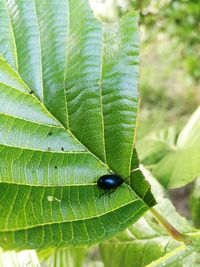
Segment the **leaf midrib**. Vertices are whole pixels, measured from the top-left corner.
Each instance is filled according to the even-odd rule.
[[[39,40],[40,54],[39,52],[40,58],[40,73],[41,83],[42,93],[41,91],[42,99],[40,100],[44,101],[44,89],[43,78],[42,61],[42,52],[41,43],[41,39],[39,27],[38,15],[37,14],[35,0],[33,0],[33,3],[35,14],[36,19],[37,23],[38,36]]]

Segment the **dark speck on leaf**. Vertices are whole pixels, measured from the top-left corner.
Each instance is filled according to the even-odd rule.
[[[57,169],[57,166],[53,167],[56,169]]]
[[[48,135],[51,136],[52,134],[52,132],[49,132]]]
[[[64,151],[64,148],[62,146],[61,150]]]
[[[33,94],[33,91],[30,91],[29,94]]]

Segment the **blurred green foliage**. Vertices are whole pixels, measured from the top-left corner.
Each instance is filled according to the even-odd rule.
[[[199,87],[200,74],[200,0],[193,1],[181,0],[165,0],[153,1],[138,1],[140,10],[141,47],[141,84],[140,89],[142,97],[142,105],[139,118],[138,137],[139,139],[153,130],[163,128],[174,125],[179,128],[183,127],[189,117],[198,106],[200,98],[200,85]]]
[[[180,48],[180,54],[177,60],[177,66],[184,65],[184,66],[188,72],[194,79],[199,80],[200,78],[200,45],[199,47],[200,39],[200,0],[163,0],[157,1],[153,0],[151,1],[139,1],[142,3],[141,6],[141,24],[144,24],[148,29],[148,31],[151,36],[150,38],[154,38],[160,33],[166,34],[171,41],[176,44],[176,48],[179,50]],[[174,53],[173,49],[171,52]]]
[[[141,161],[146,165],[150,165],[149,168],[151,168],[153,174],[161,183],[164,187],[169,188],[177,188],[188,184],[196,179],[200,174],[200,106],[193,114],[183,129],[178,134],[177,129],[171,127],[167,129],[162,129],[149,134],[140,140],[137,144],[137,149],[140,156]]]
[[[176,150],[177,137],[188,121],[190,117],[199,105],[200,101],[200,8],[200,0],[143,0],[137,2],[140,10],[141,48],[141,68],[140,91],[142,97],[140,114],[138,120],[137,142],[138,152],[140,159],[145,164],[152,164],[149,160],[154,158],[157,161],[161,160],[170,152],[167,144],[173,143]],[[195,219],[195,212],[198,216],[196,205],[197,201],[191,195],[193,205],[191,213],[196,225],[198,225],[197,219]],[[170,135],[163,134],[171,132],[174,128],[174,138],[170,139]],[[192,160],[188,155],[185,159],[192,165]],[[145,163],[143,157],[145,153],[148,157],[148,162]],[[198,160],[199,156],[194,156]],[[189,197],[185,196],[186,200]]]
[[[190,201],[191,213],[192,218],[195,226],[199,228],[200,228],[200,197],[200,178],[198,178],[195,182],[193,190]]]

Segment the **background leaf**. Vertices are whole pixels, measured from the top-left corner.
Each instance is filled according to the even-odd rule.
[[[136,116],[138,103],[137,83],[138,71],[138,34],[137,15],[134,11],[113,24],[100,24],[94,17],[87,0],[70,1],[33,1],[5,0],[0,7],[0,16],[4,18],[1,29],[0,62],[0,210],[1,214],[0,225],[0,244],[5,249],[19,249],[56,247],[89,245],[110,238],[140,218],[149,207],[156,204],[149,187],[140,175],[143,185],[137,183],[137,188],[127,182],[112,193],[110,197],[97,187],[97,181],[99,177],[112,171],[126,179],[130,175],[135,158],[133,154]],[[131,181],[139,176],[132,174]]]
[[[147,136],[137,144],[138,152],[141,157],[142,161],[147,164],[153,164],[152,169],[155,176],[165,187],[172,188],[183,186],[194,180],[200,173],[200,158],[199,154],[200,144],[200,137],[199,133],[200,123],[200,108],[198,108],[191,117],[187,124],[182,130],[178,136],[173,128],[172,128],[167,131],[166,130],[162,130]]]
[[[143,200],[149,207],[153,207],[156,203],[156,201],[151,191],[151,186],[147,180],[146,180],[144,175],[142,171],[141,170],[139,163],[139,159],[137,154],[136,149],[133,150],[132,161],[132,170],[130,178],[130,186],[139,197],[143,199]]]
[[[196,178],[191,196],[190,203],[191,211],[191,215],[194,222],[195,226],[199,228],[200,226],[200,211],[199,213],[200,207],[200,178],[198,178],[197,180]]]
[[[63,267],[67,266],[74,267],[82,267],[84,262],[87,250],[87,248],[66,248],[62,249],[49,249],[40,253],[39,254],[39,259],[40,257],[42,267]]]
[[[178,247],[171,252],[168,253],[164,256],[148,265],[145,266],[148,267],[159,267],[163,266],[172,267],[185,267],[190,266],[194,267],[198,266],[199,262],[199,256],[197,252],[195,252],[195,248],[190,246],[183,245],[179,247]]]

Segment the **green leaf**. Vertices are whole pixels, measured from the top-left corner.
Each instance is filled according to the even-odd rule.
[[[194,186],[191,196],[190,206],[191,208],[191,214],[193,221],[195,225],[195,226],[199,228],[200,226],[200,212],[199,214],[200,206],[200,178],[196,179],[196,180],[194,184]]]
[[[26,266],[33,267],[40,267],[40,265],[36,252],[32,250],[28,250],[19,252],[12,251],[6,252],[0,251],[0,266],[3,267],[22,267]]]
[[[177,131],[175,127],[170,127],[170,128],[158,130],[159,131],[154,131],[149,134],[137,142],[137,149],[140,159],[143,163],[145,165],[152,165],[157,163],[164,158],[167,154],[175,149],[177,136]]]
[[[153,174],[165,187],[172,188],[183,186],[194,180],[198,176],[200,175],[200,156],[199,152],[200,148],[200,108],[198,108],[192,116],[186,125],[182,130],[176,138],[176,133],[174,129],[168,131],[162,130],[156,133],[150,135],[146,137],[137,144],[138,152],[144,164],[153,164]],[[144,147],[146,150],[145,152]]]
[[[127,178],[138,163],[134,162],[135,154],[134,150],[135,126],[138,102],[137,84],[138,72],[138,35],[137,14],[133,12],[114,24],[100,24],[94,17],[87,0],[67,1],[62,0],[42,1],[37,0],[23,1],[15,0],[11,1],[5,0],[0,7],[0,15],[5,23],[1,27],[0,64],[0,210],[1,214],[0,225],[0,244],[5,249],[23,249],[89,245],[108,239],[139,219],[150,206],[154,205],[155,201],[143,177],[132,174],[130,186]],[[110,195],[97,187],[97,181],[101,175],[108,174],[111,170],[126,179],[123,187],[119,187]],[[143,180],[143,185],[134,186],[133,179]]]
[[[132,170],[130,178],[130,185],[131,187],[138,196],[143,199],[143,200],[149,207],[153,207],[156,203],[156,201],[151,191],[151,186],[147,180],[145,178],[144,174],[143,174],[139,165],[139,159],[137,154],[136,149],[133,150],[132,161]]]
[[[101,244],[101,250],[102,256],[105,266],[114,267],[122,266],[131,267],[142,267],[147,265],[152,266],[172,266],[166,264],[166,262],[174,262],[178,265],[172,265],[175,266],[188,266],[182,263],[187,262],[188,258],[183,259],[189,255],[191,261],[191,253],[198,250],[192,245],[188,246],[174,240],[167,233],[159,224],[157,220],[148,212],[137,222],[125,231],[114,238]],[[166,198],[165,192],[161,185],[143,168],[143,173],[148,180],[152,187],[152,191],[156,197],[158,203],[155,209],[163,216],[177,229],[181,232],[185,232],[189,233],[195,231],[188,223],[185,218],[181,217],[176,211],[170,200]],[[151,265],[150,263],[158,259],[159,265]],[[197,260],[196,255],[191,262],[191,264]]]
[[[2,55],[7,59],[11,66],[15,69],[17,69],[17,62],[16,51],[16,47],[13,34],[13,31],[10,19],[6,5],[4,0],[0,0],[0,19],[1,23],[0,32],[0,50]]]
[[[68,266],[73,267],[82,267],[84,262],[87,250],[87,248],[66,248],[62,249],[49,249],[40,253],[39,254],[40,259],[41,261],[42,267],[64,267]]]
[[[199,262],[198,259],[198,255],[195,251],[195,247],[183,245],[176,248],[172,251],[168,253],[164,256],[155,261],[150,264],[146,265],[146,267],[160,267],[164,266],[169,267],[185,267],[189,266],[194,267],[198,266]]]

